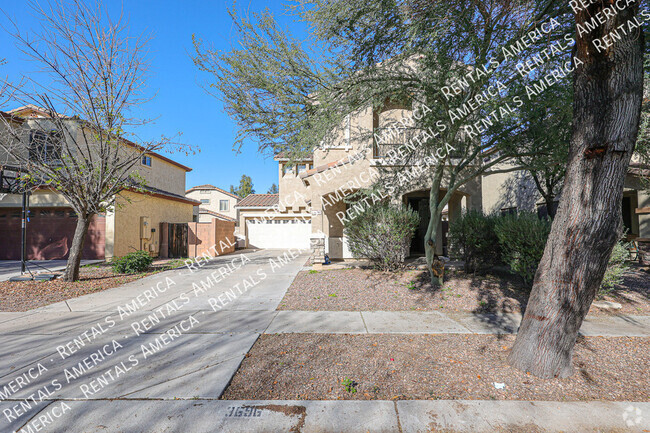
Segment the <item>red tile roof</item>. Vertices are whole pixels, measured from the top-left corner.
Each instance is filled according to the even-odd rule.
[[[271,207],[275,205],[279,204],[279,194],[250,194],[239,201],[236,207],[240,208],[249,207]]]
[[[274,155],[274,160],[279,161],[289,161],[292,159],[295,161],[293,162],[298,162],[302,161],[309,162],[313,161],[313,155],[314,154],[296,158],[292,158],[291,158],[289,153],[284,152],[280,152]]]
[[[227,221],[236,222],[236,219],[227,216],[207,209],[200,208],[198,213],[206,213],[210,215],[215,217],[215,218]]]
[[[639,176],[650,176],[650,165],[648,165],[641,163],[631,163],[628,168],[628,173],[633,174]]]
[[[331,168],[341,166],[349,163],[353,163],[359,159],[363,159],[365,155],[364,150],[356,154],[348,156],[340,160],[328,163],[311,169],[299,175],[300,179],[304,179],[315,174],[328,170]]]
[[[240,197],[234,194],[229,192],[210,184],[202,184],[204,185],[199,185],[191,188],[186,191],[186,194],[194,191],[203,190],[215,190],[223,193],[239,200],[241,198]]]

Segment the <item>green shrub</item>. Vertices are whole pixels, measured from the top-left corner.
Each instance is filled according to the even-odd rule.
[[[493,215],[487,215],[475,210],[470,210],[454,221],[450,223],[449,231],[450,255],[465,261],[465,268],[466,272],[484,271],[490,267],[498,263],[499,257],[498,241],[494,229],[495,222],[498,217]]]
[[[419,215],[414,211],[401,205],[387,204],[381,204],[370,207],[353,219],[346,223],[345,232],[350,250],[356,258],[366,258],[374,262],[375,266],[383,270],[394,270],[402,267],[408,254],[412,237],[419,222]]]
[[[147,270],[154,260],[146,251],[134,251],[122,257],[114,258],[111,263],[113,271],[117,273],[127,273],[127,274],[143,272]]]
[[[551,226],[551,222],[546,219],[539,219],[536,214],[529,212],[519,212],[521,213],[502,216],[497,219],[495,225],[495,232],[500,246],[502,261],[509,266],[511,270],[523,278],[525,284],[529,286],[532,282],[539,263],[542,257]]]
[[[599,290],[599,296],[604,296],[613,290],[615,286],[621,284],[623,281],[623,275],[628,271],[630,267],[627,261],[629,258],[628,244],[621,240],[614,245],[604,277]]]

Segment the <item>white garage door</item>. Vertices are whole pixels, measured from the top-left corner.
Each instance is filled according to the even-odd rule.
[[[305,221],[297,219],[286,219],[260,220],[250,219],[246,221],[248,241],[249,247],[269,249],[280,249],[293,248],[308,249],[310,246],[311,225],[309,220]]]

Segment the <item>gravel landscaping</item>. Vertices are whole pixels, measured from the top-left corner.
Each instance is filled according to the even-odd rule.
[[[167,260],[155,262],[148,272],[133,274],[117,274],[113,272],[109,264],[104,263],[80,267],[80,280],[75,282],[68,282],[58,279],[50,281],[0,282],[0,311],[8,312],[12,311],[21,312],[84,295],[97,292],[116,287],[178,265],[176,261]],[[61,271],[54,273],[60,275]]]
[[[248,399],[308,399],[313,400],[336,399],[373,400],[406,399],[470,399],[566,401],[587,400],[650,401],[650,357],[650,338],[600,337],[579,338],[574,355],[575,374],[569,379],[543,380],[514,369],[505,363],[515,336],[473,335],[417,335],[265,334],[260,337],[246,357],[222,398],[227,400]]]
[[[459,271],[448,271],[442,288],[433,290],[429,284],[427,271],[407,270],[402,272],[390,273],[369,269],[354,268],[341,270],[303,271],[297,275],[278,308],[282,310],[363,311],[375,310],[386,311],[430,311],[435,310],[489,313],[494,312],[523,313],[529,293],[517,277],[506,275],[469,275]],[[632,314],[650,314],[650,273],[646,270],[636,267],[628,274],[623,285],[598,301],[619,302],[623,307],[615,313]],[[609,314],[612,312],[593,306],[589,314]]]

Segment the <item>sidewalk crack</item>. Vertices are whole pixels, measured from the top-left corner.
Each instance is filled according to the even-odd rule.
[[[127,393],[116,397],[116,399],[123,399],[128,396],[163,384],[198,372],[202,370],[208,369],[230,361],[239,357],[245,358],[245,354],[243,355],[235,355],[214,364],[204,366],[178,376],[167,379],[164,380]],[[239,369],[239,365],[235,372]]]
[[[276,318],[279,312],[278,310],[275,310],[272,318],[269,322],[268,325],[264,328],[260,334],[266,334],[266,333],[268,329]]]
[[[366,324],[365,319],[363,315],[363,312],[359,312],[360,316],[361,316],[362,322],[366,331],[366,333],[369,333],[369,331]]]
[[[14,433],[20,432],[27,425],[41,413],[45,410],[57,400],[52,400],[42,408],[42,409],[38,411],[32,416],[23,424],[18,428],[14,430]]]
[[[393,401],[397,420],[397,425],[398,431],[399,433],[403,433],[403,431],[401,425],[398,409],[397,405],[397,401]]]

